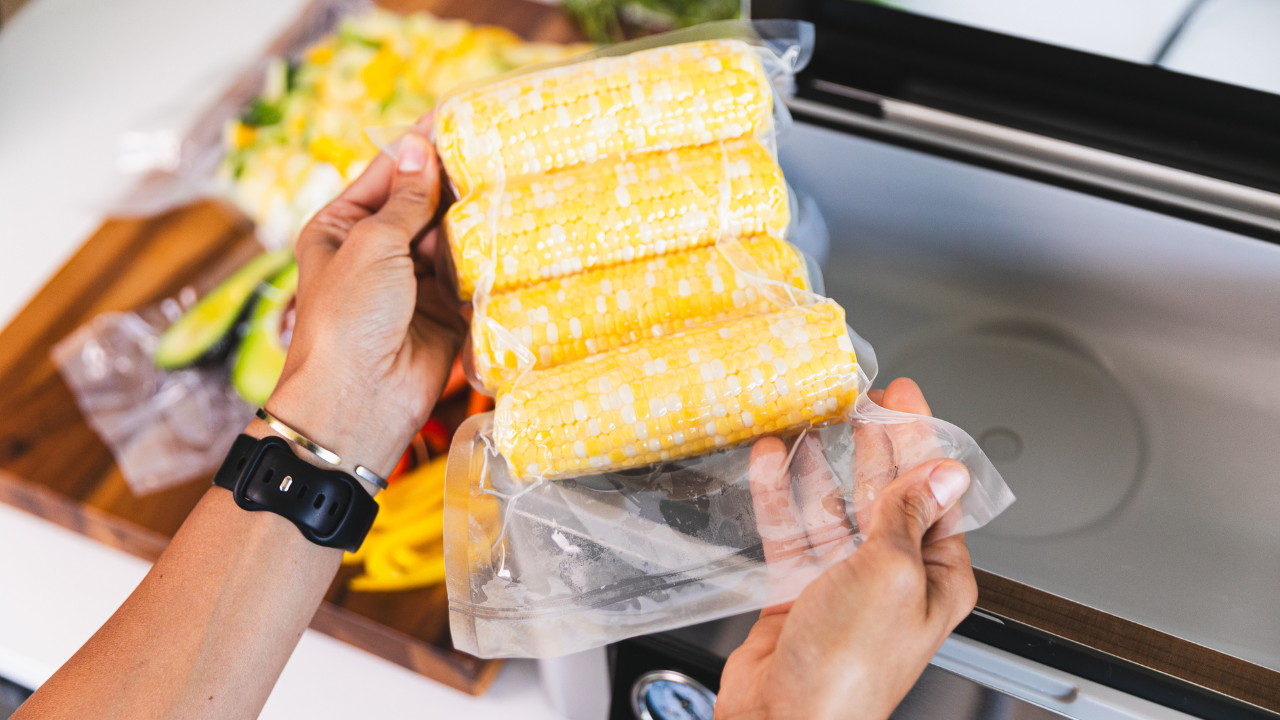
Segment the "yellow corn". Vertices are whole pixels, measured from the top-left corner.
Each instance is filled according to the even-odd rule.
[[[787,243],[763,235],[740,240],[724,240],[719,246],[701,248],[556,279],[492,296],[483,308],[484,320],[473,325],[472,334],[477,374],[487,387],[495,389],[514,378],[522,366],[517,347],[530,351],[534,369],[551,367],[647,338],[670,335],[681,330],[744,315],[770,312],[793,298],[781,297],[760,283],[759,277],[806,290],[810,287],[801,255]]]
[[[608,156],[621,156],[640,151],[672,149],[751,135],[766,126],[773,110],[770,83],[749,45],[737,40],[711,40],[645,50],[618,57],[599,58],[539,72],[521,75],[458,94],[447,102],[436,117],[436,142],[442,163],[463,198],[480,184],[500,185],[518,176],[551,172]]]
[[[641,466],[664,460],[696,455],[756,437],[838,419],[856,398],[856,360],[841,307],[829,301],[767,314],[740,318],[664,337],[648,339],[578,361],[530,373],[498,396],[493,439],[515,474],[524,477],[555,477]]]
[[[790,219],[786,185],[780,168],[762,145],[751,139],[631,157],[627,160],[607,159],[547,175],[512,182],[500,197],[482,192],[451,207],[444,221],[463,299],[470,299],[484,269],[492,266],[495,292],[556,277],[714,243],[719,237],[765,234],[781,238]]]

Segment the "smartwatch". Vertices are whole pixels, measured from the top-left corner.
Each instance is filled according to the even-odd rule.
[[[233,444],[230,453],[214,477],[214,484],[232,491],[236,505],[245,510],[274,512],[292,522],[308,540],[318,545],[356,552],[373,524],[380,506],[352,475],[336,470],[322,469],[296,456],[288,441],[274,435],[259,439],[241,433]]]

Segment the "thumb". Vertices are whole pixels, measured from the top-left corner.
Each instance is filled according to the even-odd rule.
[[[395,230],[393,236],[406,244],[418,235],[435,216],[440,197],[440,174],[436,155],[419,128],[415,129],[401,139],[389,196],[386,202],[373,218],[378,224]]]
[[[962,463],[951,459],[940,459],[926,462],[892,481],[881,495],[871,513],[871,526],[867,534],[868,542],[887,543],[913,555],[920,555],[923,538],[928,529],[957,502],[969,485],[969,472]]]

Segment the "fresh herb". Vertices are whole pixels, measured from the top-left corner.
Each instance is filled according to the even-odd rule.
[[[251,127],[262,127],[279,123],[284,116],[280,105],[266,102],[260,98],[254,100],[249,109],[241,115],[240,120],[244,125]]]

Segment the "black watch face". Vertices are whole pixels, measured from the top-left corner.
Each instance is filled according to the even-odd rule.
[[[633,688],[633,707],[637,720],[712,720],[716,696],[702,684],[679,672],[665,670],[647,673],[638,679]]]

